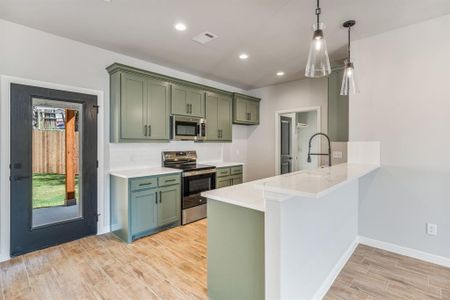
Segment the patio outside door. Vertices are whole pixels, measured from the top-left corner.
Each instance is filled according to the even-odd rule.
[[[11,257],[97,233],[97,110],[97,96],[23,85],[11,84],[11,163],[10,167],[11,207]]]

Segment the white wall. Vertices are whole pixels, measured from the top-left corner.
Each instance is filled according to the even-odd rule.
[[[263,99],[260,104],[260,126],[249,126],[247,150],[248,155],[247,160],[247,171],[248,179],[250,180],[268,177],[275,175],[275,111],[287,110],[298,111],[299,108],[321,106],[321,114],[322,132],[326,132],[327,128],[327,78],[324,79],[306,79],[257,89],[250,91],[253,95],[261,97]]]
[[[354,42],[352,46],[356,73],[361,93],[350,98],[350,140],[375,140],[381,142],[381,158],[382,168],[375,174],[361,180],[360,197],[360,234],[367,237],[415,249],[450,258],[450,91],[449,87],[450,57],[450,39],[448,31],[450,27],[450,15]],[[426,222],[438,223],[438,236],[428,236],[425,231]]]
[[[97,91],[104,94],[105,103],[100,109],[100,114],[103,118],[103,132],[99,132],[99,137],[103,139],[105,146],[103,152],[98,154],[103,163],[104,177],[99,180],[99,190],[104,190],[103,205],[105,211],[101,212],[99,228],[100,232],[107,230],[109,223],[109,182],[108,169],[113,168],[121,168],[160,164],[160,151],[164,149],[193,149],[199,151],[201,160],[220,160],[224,157],[245,162],[246,152],[246,146],[244,142],[247,132],[247,128],[243,126],[233,126],[233,133],[236,138],[232,145],[233,152],[229,144],[195,144],[191,143],[157,144],[109,144],[109,76],[105,68],[111,64],[117,62],[203,84],[230,91],[244,92],[237,88],[143,61],[36,30],[6,21],[0,19],[0,35],[2,39],[2,45],[0,49],[0,75],[5,75],[51,83],[61,85]],[[1,199],[2,203],[9,203],[9,182],[7,178],[9,159],[7,154],[9,125],[7,121],[9,113],[8,107],[9,96],[1,97],[1,110],[2,128],[0,133],[2,142],[0,166],[3,175],[0,182],[2,191],[1,195],[7,195]],[[9,239],[9,224],[3,217],[0,221],[1,231],[0,237],[3,242]],[[4,256],[9,250],[2,244],[0,255]]]

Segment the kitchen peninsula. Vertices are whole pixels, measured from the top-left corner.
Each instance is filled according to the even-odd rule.
[[[210,299],[321,299],[357,245],[358,225],[359,179],[379,168],[380,164],[379,142],[350,142],[348,146],[349,159],[348,163],[312,170],[306,170],[259,180],[221,189],[209,191],[201,194],[208,198],[208,291]]]

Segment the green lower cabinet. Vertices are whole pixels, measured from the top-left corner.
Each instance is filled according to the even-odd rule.
[[[167,175],[142,177],[130,179],[111,175],[111,188],[110,192],[111,198],[111,231],[125,242],[130,243],[136,239],[161,231],[168,228],[180,225],[181,207],[181,175],[179,173]]]
[[[176,185],[172,186],[166,187],[158,189],[159,196],[158,194],[158,226],[163,226],[177,221],[180,217],[180,198],[181,192],[180,185]]]
[[[156,228],[157,224],[156,205],[157,193],[156,189],[152,189],[140,191],[132,192],[130,202],[131,209],[130,213],[132,217],[130,221],[131,225],[131,235],[134,237],[140,236]]]
[[[225,177],[223,178],[217,178],[216,181],[216,188],[220,188],[230,186],[232,185],[231,181],[229,177]]]
[[[239,184],[243,183],[243,170],[242,165],[238,165],[238,166],[227,167],[217,168],[216,171],[216,188],[220,188]]]

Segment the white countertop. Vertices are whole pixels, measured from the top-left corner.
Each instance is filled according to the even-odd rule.
[[[381,167],[376,164],[342,163],[338,165],[310,170],[305,170],[273,177],[261,181],[254,187],[267,192],[272,192],[286,195],[313,198],[320,198],[324,196],[343,185],[359,178]]]
[[[217,168],[227,167],[238,166],[244,165],[244,163],[234,162],[226,162],[214,161],[210,161],[208,162],[199,162],[200,164],[211,165],[216,167]]]
[[[237,185],[218,189],[201,193],[203,197],[240,206],[261,211],[265,211],[265,205],[264,192],[272,192],[292,196],[297,196],[309,198],[320,198],[343,185],[359,178],[379,168],[379,165],[373,164],[349,164],[345,163],[330,167],[326,167],[312,170],[305,170],[258,180]]]
[[[118,177],[127,178],[133,178],[151,176],[169,174],[176,173],[180,173],[183,171],[182,170],[170,168],[162,167],[151,167],[149,168],[143,168],[124,170],[116,170],[110,171],[110,174]]]
[[[236,185],[222,188],[201,193],[202,196],[215,200],[248,208],[260,211],[265,211],[265,202],[263,196],[263,191],[255,188],[255,184],[259,182],[261,180],[254,181]]]

